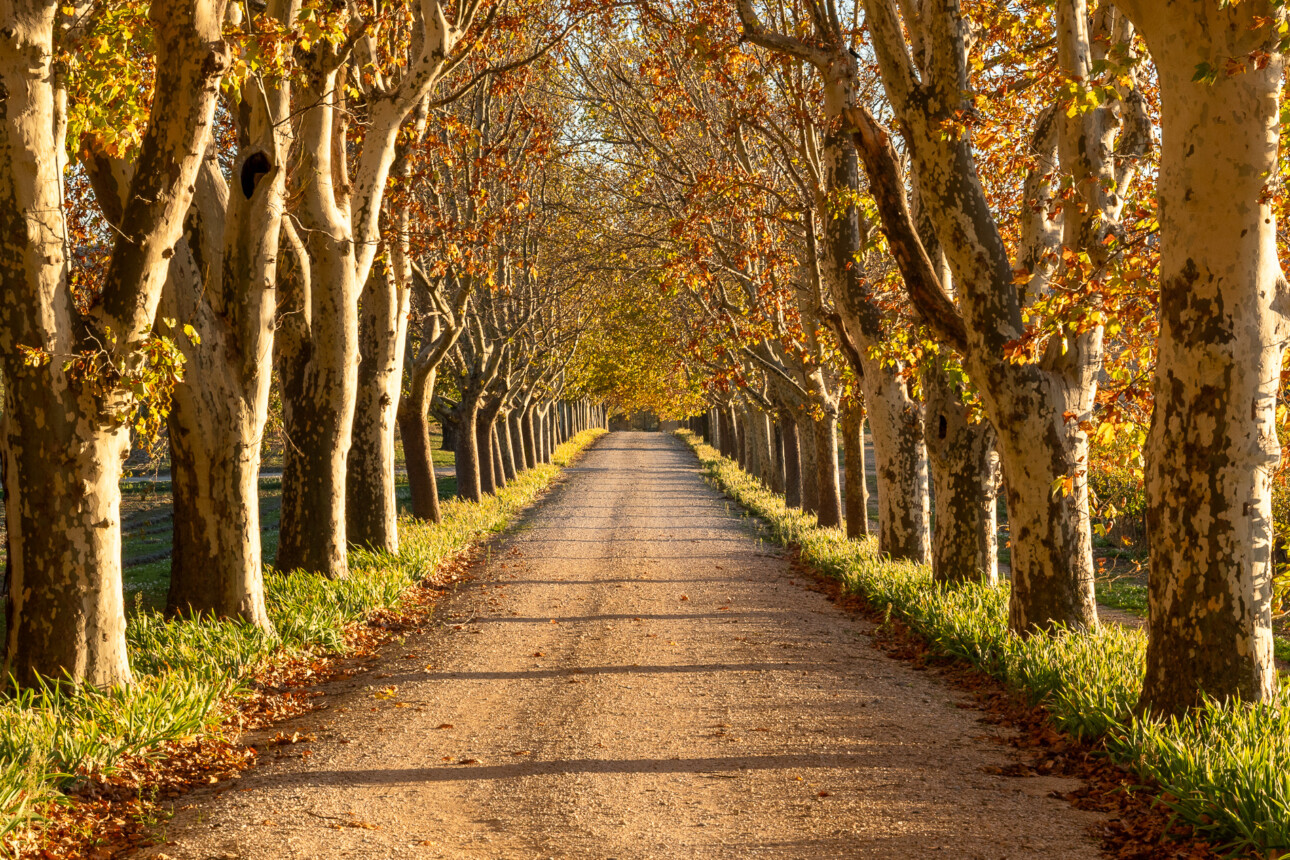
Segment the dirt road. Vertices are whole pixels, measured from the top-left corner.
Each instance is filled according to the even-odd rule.
[[[286,727],[317,735],[233,782],[189,797],[165,832],[171,842],[146,853],[174,858],[813,858],[1093,858],[1099,855],[1088,831],[1095,818],[1047,795],[1073,786],[1056,778],[1010,778],[989,773],[1014,761],[956,692],[871,647],[864,624],[795,582],[782,552],[758,541],[737,510],[701,481],[694,458],[677,440],[657,434],[616,432],[601,440],[542,505],[494,549],[479,577],[446,601],[434,631],[391,647],[366,673],[330,686],[327,707]]]

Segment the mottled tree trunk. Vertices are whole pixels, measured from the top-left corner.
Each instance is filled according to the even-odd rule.
[[[303,570],[336,579],[348,576],[346,524],[344,510],[345,475],[352,411],[342,405],[336,410],[326,395],[306,396],[304,383],[283,386],[284,425],[289,442],[284,453],[284,464],[280,537],[276,566],[283,571]]]
[[[995,585],[998,575],[996,525],[996,510],[998,486],[998,458],[994,450],[995,435],[990,424],[983,420],[973,423],[958,387],[947,379],[939,362],[934,360],[924,369],[925,415],[925,441],[931,467],[935,508],[932,556],[933,578],[939,582],[985,582]]]
[[[783,442],[786,504],[790,507],[803,507],[803,484],[799,442],[798,425],[791,417],[782,414],[779,418],[779,425]]]
[[[930,559],[930,505],[926,455],[919,430],[917,406],[908,400],[901,379],[889,378],[866,386],[865,400],[873,442],[878,489],[878,551],[893,558],[925,563]]]
[[[149,13],[156,52],[155,96],[122,211],[113,218],[112,253],[86,315],[73,306],[63,189],[66,146],[66,95],[54,63],[60,47],[54,35],[63,13],[57,3],[7,5],[0,49],[0,150],[0,366],[4,375],[3,447],[9,556],[8,623],[3,672],[29,687],[41,677],[105,686],[129,682],[122,586],[119,477],[129,443],[127,421],[134,405],[133,393],[106,375],[102,391],[69,376],[67,356],[96,350],[106,365],[136,369],[145,361],[145,344],[208,142],[220,77],[230,58],[221,37],[223,1],[154,0]],[[18,352],[19,345],[42,350],[50,359],[31,367]]]
[[[342,164],[332,164],[337,148],[335,134],[344,134],[335,104],[337,72],[320,59],[303,92],[304,101],[318,105],[303,113],[297,138],[302,143],[296,171],[300,191],[296,214],[303,226],[302,239],[310,270],[308,303],[288,309],[306,316],[304,329],[284,327],[277,338],[284,425],[287,437],[277,567],[282,570],[303,570],[339,579],[348,575],[345,503],[346,464],[352,436],[358,366],[358,266],[349,217],[336,202],[335,176],[344,174]]]
[[[854,339],[860,355],[863,392],[874,446],[879,507],[878,526],[879,552],[900,560],[928,562],[930,554],[930,501],[928,497],[926,456],[922,446],[918,405],[910,399],[899,366],[871,356],[871,348],[881,344],[886,334],[881,308],[872,297],[854,262],[863,250],[859,210],[850,204],[841,216],[824,219],[825,249],[821,269],[834,291],[849,337]],[[861,186],[856,152],[847,134],[840,131],[826,136],[823,152],[830,189],[849,194]]]
[[[498,445],[502,466],[502,473],[507,482],[514,481],[519,471],[516,466],[513,448],[513,440],[510,419],[510,410],[499,415],[496,426],[497,430]]]
[[[843,402],[840,427],[843,438],[845,469],[845,511],[848,538],[857,539],[869,536],[868,517],[869,496],[867,482],[865,456],[864,409],[860,404],[852,400]]]
[[[1211,0],[1187,5],[1129,3],[1126,8],[1146,39],[1160,77],[1162,138],[1160,169],[1161,328],[1153,389],[1155,406],[1146,449],[1147,525],[1151,559],[1149,633],[1146,674],[1139,711],[1175,715],[1197,705],[1205,695],[1253,702],[1271,697],[1278,686],[1271,627],[1272,537],[1270,474],[1280,456],[1275,416],[1290,297],[1278,260],[1274,211],[1266,193],[1278,173],[1279,104],[1284,61],[1273,52],[1264,67],[1250,66],[1233,75],[1222,70],[1227,59],[1275,49],[1275,27],[1255,25],[1259,17],[1278,18],[1285,12],[1266,1],[1228,5]],[[1204,60],[1217,71],[1213,83],[1196,80],[1195,65]]]
[[[461,400],[454,410],[457,426],[455,456],[455,465],[458,497],[474,502],[479,502],[482,498],[482,483],[480,451],[477,431],[479,407],[478,395],[463,391]]]
[[[6,448],[6,520],[8,528],[10,576],[8,598],[11,623],[7,631],[6,666],[21,686],[34,686],[39,676],[57,679],[64,673],[99,687],[129,682],[131,678],[124,637],[125,623],[121,571],[121,538],[119,516],[121,463],[129,444],[125,428],[106,434],[93,422],[67,421],[71,391],[51,389],[45,374],[34,374],[6,379],[4,421]]]
[[[291,126],[276,121],[290,112],[290,84],[284,80],[260,80],[243,92],[255,91],[255,98],[239,105],[239,136],[243,142],[231,174],[239,179],[230,189],[212,146],[197,177],[184,240],[176,244],[162,301],[163,316],[190,322],[199,337],[178,339],[185,358],[183,379],[175,390],[168,419],[173,499],[173,536],[167,612],[239,619],[271,632],[264,597],[258,483],[262,439],[269,408],[281,233]],[[271,20],[289,28],[300,5],[292,0],[269,0],[264,11]]]
[[[396,414],[400,397],[410,291],[399,287],[391,274],[374,270],[363,293],[359,336],[361,351],[357,382],[352,443],[347,463],[345,508],[349,541],[353,544],[393,553],[398,552],[397,506],[395,480],[395,448]]]
[[[1087,484],[1088,440],[1075,421],[1064,417],[1066,413],[1087,417],[1092,407],[1092,388],[1080,383],[1062,385],[1056,373],[1046,383],[1018,381],[1004,389],[1010,393],[1006,408],[997,407],[990,412],[1012,416],[1007,433],[999,433],[997,445],[1003,466],[1008,507],[1011,561],[1010,628],[1019,633],[1048,629],[1059,623],[1091,629],[1097,625]],[[1084,344],[1072,343],[1067,353],[1073,358],[1088,353]]]
[[[225,385],[216,385],[212,374],[190,373],[185,385],[176,390],[169,425],[173,505],[173,539],[167,607],[169,612],[241,619],[269,631],[271,627],[264,604],[258,484],[264,412],[257,413],[254,402],[246,401],[240,386],[225,377]]]
[[[799,459],[801,478],[801,509],[807,513],[818,515],[820,508],[820,471],[818,463],[818,447],[815,437],[816,425],[807,413],[797,425],[799,442]]]
[[[826,411],[824,417],[814,423],[815,455],[815,464],[818,474],[818,503],[817,520],[822,527],[835,527],[842,523],[838,455],[837,416],[833,411]]]
[[[441,515],[437,482],[434,470],[432,445],[430,435],[429,399],[433,397],[436,373],[433,369],[420,379],[415,372],[409,392],[400,399],[397,418],[411,494],[411,515],[426,522],[441,522]]]

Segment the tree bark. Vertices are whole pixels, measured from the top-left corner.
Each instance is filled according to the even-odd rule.
[[[481,495],[495,494],[497,490],[496,475],[493,468],[493,458],[491,429],[482,408],[476,418],[476,449],[479,460],[480,490]]]
[[[413,517],[428,522],[441,522],[441,515],[437,482],[433,466],[430,434],[430,420],[427,412],[411,409],[405,410],[401,407],[397,415],[411,494],[411,513]]]
[[[874,444],[879,503],[878,532],[879,552],[892,558],[926,563],[930,556],[930,502],[927,492],[927,464],[921,441],[921,422],[918,405],[909,397],[899,367],[872,356],[872,350],[885,338],[881,307],[871,298],[854,261],[861,256],[864,246],[859,208],[849,204],[839,216],[824,220],[824,254],[821,260],[823,274],[838,299],[839,313],[846,327],[839,337],[854,338],[861,366],[862,387]],[[849,136],[840,130],[827,136],[822,149],[829,190],[846,195],[861,186],[859,162]]]
[[[771,450],[771,457],[773,462],[770,487],[772,492],[781,495],[785,494],[786,484],[784,441],[779,421],[773,416],[768,416]]]
[[[373,270],[362,298],[359,338],[361,353],[357,380],[352,443],[347,465],[345,506],[350,544],[397,554],[399,548],[395,475],[395,436],[406,340],[406,325],[410,302],[410,290],[399,286],[392,274]]]
[[[497,428],[497,420],[495,416],[490,422],[490,447],[493,457],[493,467],[496,490],[504,489],[508,484],[500,441],[500,435]]]
[[[903,381],[889,378],[882,385],[874,384],[865,391],[865,398],[873,444],[878,487],[878,551],[893,558],[925,563],[930,560],[930,500],[928,494],[926,453],[918,429],[921,423],[916,406],[908,400]]]
[[[845,511],[847,536],[853,540],[869,536],[868,517],[869,495],[868,491],[865,459],[864,409],[859,403],[849,399],[843,403],[841,419],[845,466]]]
[[[1124,7],[1141,31],[1154,58],[1160,81],[1162,140],[1159,184],[1161,272],[1159,349],[1153,388],[1155,406],[1146,449],[1147,524],[1151,563],[1148,663],[1139,712],[1179,715],[1207,696],[1253,702],[1270,698],[1278,687],[1271,628],[1272,556],[1270,472],[1280,457],[1275,415],[1290,296],[1277,259],[1275,219],[1265,192],[1278,170],[1279,105],[1284,59],[1272,52],[1266,66],[1228,75],[1222,68],[1227,59],[1276,48],[1275,26],[1256,26],[1257,17],[1281,19],[1285,11],[1264,1],[1228,6],[1213,0],[1194,4],[1130,2]],[[1195,80],[1198,60],[1217,70],[1213,82]]]
[[[816,439],[816,423],[807,415],[803,415],[801,420],[797,425],[799,441],[799,460],[801,476],[801,507],[804,512],[818,515],[821,503],[820,472],[818,457],[819,448]]]
[[[998,579],[996,510],[998,486],[998,459],[994,449],[995,435],[991,426],[984,420],[973,423],[958,387],[945,377],[942,360],[938,356],[931,359],[923,372],[925,399],[925,441],[931,467],[935,506],[932,557],[933,579],[939,582],[986,582],[993,585]]]
[[[479,502],[482,498],[482,485],[480,451],[477,428],[479,407],[478,396],[468,392],[462,392],[462,399],[454,411],[457,427],[455,457],[455,465],[458,497],[474,502]]]
[[[534,424],[535,405],[531,402],[526,405],[521,421],[522,438],[525,455],[525,460],[529,468],[534,468],[539,463]]]
[[[239,619],[271,631],[264,600],[258,483],[263,430],[268,416],[279,238],[288,140],[287,131],[276,127],[269,113],[286,115],[290,98],[281,85],[268,87],[269,99],[250,110],[249,139],[233,168],[237,176],[252,162],[268,167],[247,196],[244,184],[232,195],[211,153],[198,178],[188,236],[176,245],[162,304],[165,315],[192,323],[201,343],[184,340],[185,374],[175,391],[168,419],[173,497],[173,539],[167,611],[172,614],[196,614]],[[287,11],[269,6],[275,18],[286,21]]]
[[[282,388],[284,425],[288,441],[285,459],[277,568],[284,571],[303,570],[336,579],[347,577],[346,465],[352,437],[358,369],[358,263],[350,219],[337,202],[349,189],[335,184],[344,177],[344,164],[332,162],[344,133],[337,102],[337,70],[325,51],[319,51],[306,77],[302,99],[313,106],[300,116],[300,153],[295,172],[298,184],[296,213],[303,227],[304,254],[309,268],[309,293],[291,310],[299,313],[298,325],[286,326],[278,331],[278,365]]]
[[[508,426],[511,442],[512,454],[517,474],[531,468],[532,464],[527,459],[524,448],[523,429],[523,407],[515,407],[508,417]]]
[[[481,479],[481,490],[485,493],[495,493],[505,485],[505,478],[500,467],[500,453],[497,449],[495,427],[501,404],[501,396],[493,396],[480,408],[477,420],[477,432]]]
[[[10,573],[7,611],[16,622],[9,625],[5,665],[21,686],[33,686],[39,677],[58,679],[66,671],[72,678],[105,687],[132,680],[125,645],[125,623],[121,571],[119,468],[129,443],[125,428],[109,433],[66,418],[70,411],[39,374],[5,380],[6,491]],[[27,419],[39,415],[44,421],[40,428],[32,420],[16,420],[21,411]]]
[[[190,385],[177,390],[169,423],[173,506],[173,529],[171,573],[167,599],[168,612],[240,619],[266,630],[272,629],[264,604],[259,506],[260,443],[267,406],[262,412],[235,381],[225,378],[225,385],[217,385],[209,375],[200,386],[190,376]]]
[[[837,415],[831,410],[825,412],[824,417],[814,423],[815,455],[815,464],[819,475],[817,480],[819,503],[817,517],[820,527],[835,527],[841,524],[842,519],[839,477],[837,423]]]
[[[750,406],[745,413],[745,419],[748,427],[749,457],[749,471],[768,488],[772,485],[773,460],[771,455],[769,425],[766,414],[754,406]]]
[[[513,445],[513,435],[511,431],[510,409],[499,415],[497,422],[497,432],[503,475],[508,482],[515,480],[519,470],[516,466]]]
[[[84,316],[76,309],[68,282],[63,190],[66,116],[53,59],[60,6],[47,3],[8,8],[0,54],[0,83],[5,93],[0,121],[0,243],[0,364],[3,368],[5,405],[1,428],[4,444],[9,580],[4,671],[25,687],[63,676],[101,686],[130,682],[122,589],[119,476],[129,442],[128,419],[135,404],[128,387],[109,372],[87,384],[71,375],[65,366],[70,355],[82,351],[99,354],[107,367],[138,369],[144,347],[209,137],[220,77],[229,59],[221,34],[224,3],[192,0],[156,0],[149,11],[157,51],[156,94],[124,208],[114,220],[117,237],[100,293]],[[19,345],[42,349],[52,360],[30,367],[18,352]]]
[[[779,422],[784,448],[785,496],[786,504],[790,507],[803,507],[803,482],[799,443],[798,425],[790,416],[781,414]]]
[[[953,275],[964,317],[965,368],[980,388],[985,409],[999,436],[998,449],[1005,473],[1012,538],[1011,629],[1023,635],[1061,625],[1087,629],[1097,625],[1087,498],[1087,439],[1081,425],[1089,420],[1101,361],[1101,328],[1052,342],[1039,362],[1016,363],[1007,358],[1008,346],[1023,333],[1023,297],[1015,285],[1013,265],[977,173],[969,136],[942,135],[943,123],[962,107],[967,61],[963,45],[964,24],[958,6],[924,7],[917,27],[931,42],[921,74],[925,91],[915,92],[915,73],[895,7],[880,0],[867,0],[868,20],[885,87],[903,125],[920,199],[937,232]],[[889,145],[877,139],[870,116],[866,161],[873,187],[890,191],[881,195],[888,235],[893,242],[914,241],[906,212],[891,214],[904,199]],[[1079,127],[1063,126],[1070,138],[1061,145],[1079,144],[1081,160],[1062,166],[1076,174],[1080,197],[1108,193],[1104,182],[1084,181],[1095,140],[1079,140]],[[1114,212],[1079,200],[1062,215],[1092,219]],[[858,111],[856,126],[865,132],[866,124]],[[944,308],[928,308],[933,321]],[[1074,78],[1088,77],[1068,68]],[[1082,232],[1067,224],[1067,233]],[[1064,63],[1070,46],[1063,44]]]

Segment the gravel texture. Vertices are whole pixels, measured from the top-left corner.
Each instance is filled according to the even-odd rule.
[[[1099,819],[1048,795],[1075,787],[1069,779],[999,775],[1017,758],[961,693],[870,646],[865,623],[796,581],[782,551],[758,540],[750,521],[699,478],[695,457],[676,439],[659,434],[616,432],[598,442],[545,500],[492,549],[477,575],[440,604],[432,630],[387,647],[356,676],[326,685],[325,708],[274,729],[317,739],[272,749],[242,778],[189,795],[162,833],[169,841],[142,853],[152,858],[752,858],[1091,858],[1100,856],[1089,830]]]

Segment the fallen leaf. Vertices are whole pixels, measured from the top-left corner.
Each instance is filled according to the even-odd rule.
[[[469,765],[478,764],[480,760],[473,758],[466,758],[458,761],[457,763],[460,765]]]
[[[445,729],[450,729],[454,728],[454,725],[449,723],[441,723],[437,728],[442,730]]]

